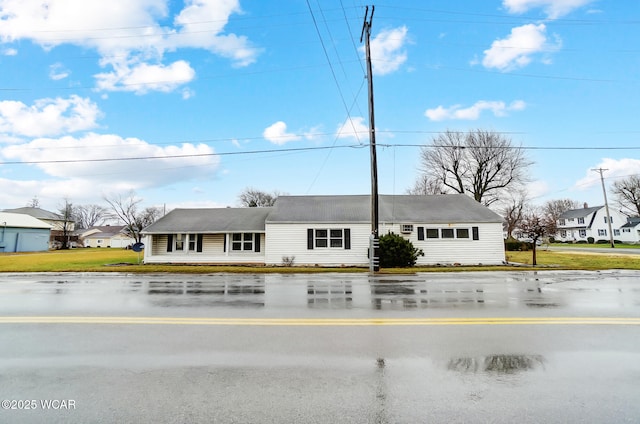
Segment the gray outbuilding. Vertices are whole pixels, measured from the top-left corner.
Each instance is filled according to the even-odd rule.
[[[52,226],[38,219],[28,215],[14,213],[0,212],[0,252],[22,252],[47,251],[49,247],[49,239]]]

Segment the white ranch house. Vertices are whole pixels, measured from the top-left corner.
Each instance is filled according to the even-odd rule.
[[[145,238],[144,263],[192,263],[281,265],[288,258],[293,258],[294,265],[367,267],[369,263],[368,252],[371,229],[370,218],[370,195],[353,195],[349,196],[280,196],[273,207],[254,208],[176,209],[142,231]],[[381,195],[379,199],[379,235],[393,232],[409,239],[415,247],[423,250],[426,256],[418,258],[418,265],[437,264],[502,264],[505,260],[501,217],[466,195],[413,196],[409,195]]]
[[[587,242],[589,237],[593,237],[594,241],[610,239],[609,228],[610,221],[613,234],[613,239],[628,243],[636,243],[640,242],[640,234],[638,231],[638,226],[629,224],[627,216],[612,208],[609,208],[609,216],[607,216],[605,206],[601,206],[589,207],[585,204],[583,208],[568,210],[561,215],[557,224],[558,230],[556,236],[556,240],[564,242]]]

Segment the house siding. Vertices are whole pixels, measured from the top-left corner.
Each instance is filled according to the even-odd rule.
[[[368,252],[371,229],[370,224],[321,224],[271,224],[266,227],[269,237],[267,241],[265,261],[267,265],[281,265],[284,257],[294,257],[294,265],[357,266],[369,266]],[[424,251],[425,255],[418,258],[417,265],[452,264],[472,265],[479,264],[502,264],[505,260],[502,227],[499,223],[439,224],[426,224],[414,223],[412,233],[401,233],[401,223],[394,224],[382,223],[379,230],[380,236],[392,231],[407,238],[415,247]],[[307,231],[309,229],[342,229],[349,228],[351,233],[351,249],[327,248],[307,249]],[[469,239],[432,239],[418,240],[418,227],[435,228],[468,229]],[[478,228],[478,240],[473,240],[472,233],[473,226]]]
[[[202,242],[202,252],[198,252],[185,250],[178,252],[175,251],[167,252],[167,246],[169,235],[165,234],[146,235],[145,242],[146,247],[144,258],[144,263],[199,263],[203,264],[210,263],[256,263],[263,264],[265,259],[264,248],[259,252],[234,252],[225,247],[225,234],[204,234]],[[265,238],[264,234],[260,234],[260,245],[264,246]]]
[[[294,265],[357,266],[367,266],[370,228],[369,224],[339,223],[310,223],[282,224],[266,223],[266,231],[269,235],[265,245],[265,264],[270,265],[281,265],[284,257],[295,257]],[[350,229],[350,249],[340,248],[318,248],[308,249],[307,242],[307,229]]]
[[[382,224],[380,230],[380,235],[389,232],[393,232],[406,238],[413,244],[415,248],[422,249],[425,255],[418,258],[416,265],[455,264],[467,265],[486,264],[502,264],[505,260],[502,226],[496,223],[472,223],[438,224],[413,223],[413,230],[409,233],[403,233],[401,226],[409,223],[400,223],[396,224]],[[418,227],[441,230],[444,228],[453,230],[455,235],[457,229],[467,229],[469,238],[459,239],[427,238],[425,233],[424,241],[418,239]],[[478,228],[478,240],[473,239],[473,227]]]

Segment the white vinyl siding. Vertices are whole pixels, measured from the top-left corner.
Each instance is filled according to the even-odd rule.
[[[367,256],[369,244],[370,224],[333,223],[329,225],[325,223],[315,224],[311,223],[279,224],[266,223],[267,238],[265,244],[265,261],[267,265],[280,265],[284,257],[295,257],[294,265],[355,266],[368,266],[368,260]],[[334,239],[334,247],[315,247],[315,237],[313,249],[308,249],[308,229],[317,230],[328,229],[328,237],[327,244],[331,243],[331,229],[336,230]],[[337,246],[337,230],[342,230],[342,238],[346,229],[350,229],[350,248],[346,249],[343,242],[342,248]]]
[[[400,234],[411,241],[414,247],[423,250],[425,256],[418,257],[417,265],[450,264],[472,265],[477,264],[500,264],[505,261],[504,244],[501,224],[495,223],[468,223],[440,224],[414,223],[414,233],[409,235],[405,234]],[[399,234],[401,229],[399,225],[385,224],[380,227],[380,235],[392,232]],[[453,237],[441,237],[442,229],[448,235]]]
[[[179,251],[167,251],[168,239],[169,235],[147,235],[145,242],[146,246],[144,259],[145,263],[260,263],[264,263],[264,249],[260,252],[244,252],[246,251],[235,252],[231,250],[230,234],[204,234],[202,241],[202,252],[190,251],[187,243],[185,243],[185,250]],[[264,234],[260,234],[260,241],[262,247],[265,240]]]

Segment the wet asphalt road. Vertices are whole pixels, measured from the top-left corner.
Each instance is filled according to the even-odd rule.
[[[273,275],[170,275],[156,276],[40,274],[0,276],[0,400],[10,400],[0,411],[0,422],[19,423],[211,423],[343,423],[377,423],[466,422],[494,423],[639,422],[640,410],[640,273],[636,272],[444,273],[374,277],[364,274]]]

